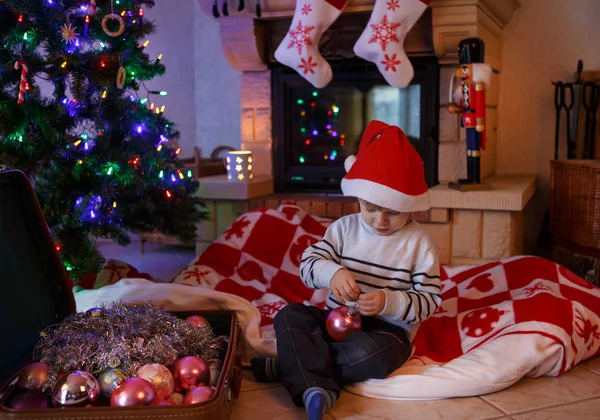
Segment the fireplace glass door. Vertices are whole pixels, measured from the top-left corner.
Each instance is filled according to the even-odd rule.
[[[422,157],[426,168],[428,184],[434,184],[437,164],[436,158],[437,130],[434,125],[437,120],[437,100],[436,90],[437,70],[435,63],[424,61],[415,70],[415,77],[410,85],[405,88],[396,88],[387,84],[374,66],[362,63],[334,67],[334,78],[329,85],[321,89],[314,88],[301,77],[282,68],[273,68],[274,172],[277,191],[316,192],[340,192],[340,183],[344,173],[343,164],[346,157],[357,152],[362,134],[369,121],[376,120],[399,126]]]

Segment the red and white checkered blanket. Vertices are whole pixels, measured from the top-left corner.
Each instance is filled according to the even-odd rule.
[[[264,208],[246,213],[239,218],[215,241],[198,257],[171,281],[174,283],[205,287],[243,297],[257,307],[262,315],[261,326],[272,325],[275,314],[288,303],[298,302],[323,307],[328,290],[318,290],[308,289],[299,279],[299,266],[302,253],[307,247],[321,239],[330,220],[318,220],[293,204],[283,204],[277,210]]]
[[[406,364],[384,380],[370,380],[349,386],[347,390],[361,395],[386,399],[432,399],[480,395],[504,389],[523,377],[556,376],[597,355],[600,348],[600,290],[552,261],[535,257],[520,256],[478,266],[441,268],[443,302],[436,314],[421,325],[414,340],[414,354]],[[79,310],[115,300],[132,301],[153,300],[171,310],[204,310],[225,309],[238,311],[244,331],[244,362],[257,354],[276,355],[276,340],[271,326],[274,315],[284,304],[294,302],[323,305],[326,291],[315,291],[304,287],[298,276],[299,259],[304,249],[323,235],[325,226],[294,205],[285,205],[276,210],[262,209],[243,215],[200,256],[178,275],[171,284],[158,284],[152,289],[148,280],[127,279],[99,289],[76,295]]]

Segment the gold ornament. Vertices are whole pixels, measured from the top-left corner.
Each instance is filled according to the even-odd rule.
[[[102,21],[102,27],[105,33],[110,36],[115,37],[120,36],[123,32],[125,27],[124,20],[117,14],[112,13],[105,16],[104,17]],[[107,24],[110,19],[118,20],[119,24],[119,28],[115,31],[111,31],[107,28]]]
[[[125,83],[126,76],[126,72],[124,68],[124,67],[121,66],[118,71],[116,83],[117,88],[122,89]]]
[[[67,21],[61,28],[60,33],[62,37],[64,42],[69,44],[75,42],[79,35],[78,34],[75,29],[70,23],[68,18],[67,17]]]

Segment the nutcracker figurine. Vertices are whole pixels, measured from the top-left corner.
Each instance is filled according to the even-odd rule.
[[[450,85],[450,98],[449,113],[461,113],[461,127],[466,128],[467,155],[467,179],[460,179],[456,182],[450,183],[449,187],[460,190],[480,189],[480,162],[481,150],[486,148],[485,95],[485,90],[489,83],[492,71],[490,66],[484,63],[484,42],[478,38],[469,38],[461,41],[458,46],[460,66],[453,75]],[[455,79],[460,79],[460,86],[455,88]]]

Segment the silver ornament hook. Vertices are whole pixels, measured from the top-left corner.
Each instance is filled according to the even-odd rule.
[[[351,316],[353,316],[357,314],[358,312],[358,302],[353,302],[347,307],[349,307],[348,314]]]

